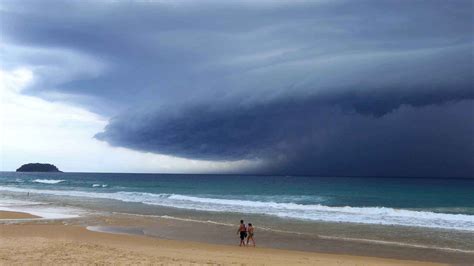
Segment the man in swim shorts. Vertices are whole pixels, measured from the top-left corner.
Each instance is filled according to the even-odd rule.
[[[247,229],[243,220],[241,220],[240,223],[239,227],[237,231],[237,234],[240,234],[240,242],[239,246],[245,246],[245,242],[244,241],[247,236]]]

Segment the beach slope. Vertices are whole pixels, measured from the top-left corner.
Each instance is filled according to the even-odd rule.
[[[168,240],[137,236],[92,232],[81,226],[64,225],[59,223],[33,224],[0,224],[0,264],[29,264],[33,263],[50,264],[187,264],[208,264],[271,265],[440,265],[430,263],[356,256],[314,253],[263,248],[240,248],[236,246],[216,245],[185,241]],[[18,217],[18,213],[8,217],[4,214],[4,219],[10,219]]]

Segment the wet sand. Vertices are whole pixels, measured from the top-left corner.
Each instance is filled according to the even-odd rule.
[[[256,227],[256,239],[258,247],[286,250],[302,251],[316,253],[353,255],[354,256],[387,258],[392,259],[421,261],[445,263],[470,264],[474,261],[474,249],[467,252],[460,252],[448,250],[442,250],[425,247],[415,244],[411,246],[401,245],[395,245],[391,243],[358,241],[360,239],[335,239],[324,237],[320,235],[310,235],[270,231]],[[88,221],[89,229],[94,231],[145,236],[164,239],[201,242],[213,244],[236,246],[240,240],[236,234],[237,224],[217,224],[210,222],[183,220],[176,219],[129,215],[112,215]],[[410,237],[417,238],[414,234]],[[411,236],[408,233],[407,238]]]

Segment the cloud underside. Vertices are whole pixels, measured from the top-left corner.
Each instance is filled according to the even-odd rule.
[[[464,175],[465,171],[473,169],[472,163],[474,127],[472,123],[473,101],[469,100],[448,102],[441,105],[431,105],[417,108],[405,105],[381,117],[368,116],[353,112],[347,112],[338,107],[322,106],[310,100],[291,102],[281,102],[260,106],[230,110],[217,110],[210,106],[198,106],[176,114],[155,112],[143,114],[129,114],[112,120],[103,132],[95,136],[114,145],[140,150],[173,155],[180,157],[221,161],[226,160],[261,159],[265,162],[257,172],[264,173],[338,175],[411,175],[419,176],[435,172],[437,176]]]
[[[25,5],[14,1],[3,1],[0,7],[3,39],[0,56],[5,68],[27,67],[35,73],[35,81],[21,93],[53,101],[58,99],[80,105],[110,119],[103,131],[94,137],[115,146],[191,159],[219,162],[240,161],[259,162],[257,167],[247,168],[243,165],[239,171],[278,174],[344,175],[471,176],[474,172],[472,116],[474,112],[472,5],[470,1],[435,1],[413,2],[369,1],[346,2],[342,1],[255,2],[203,2],[199,5],[189,2],[69,2],[47,1]]]

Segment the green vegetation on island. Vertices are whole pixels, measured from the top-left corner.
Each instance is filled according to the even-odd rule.
[[[23,165],[15,171],[18,172],[61,172],[56,166],[51,164],[35,163],[29,163]]]

